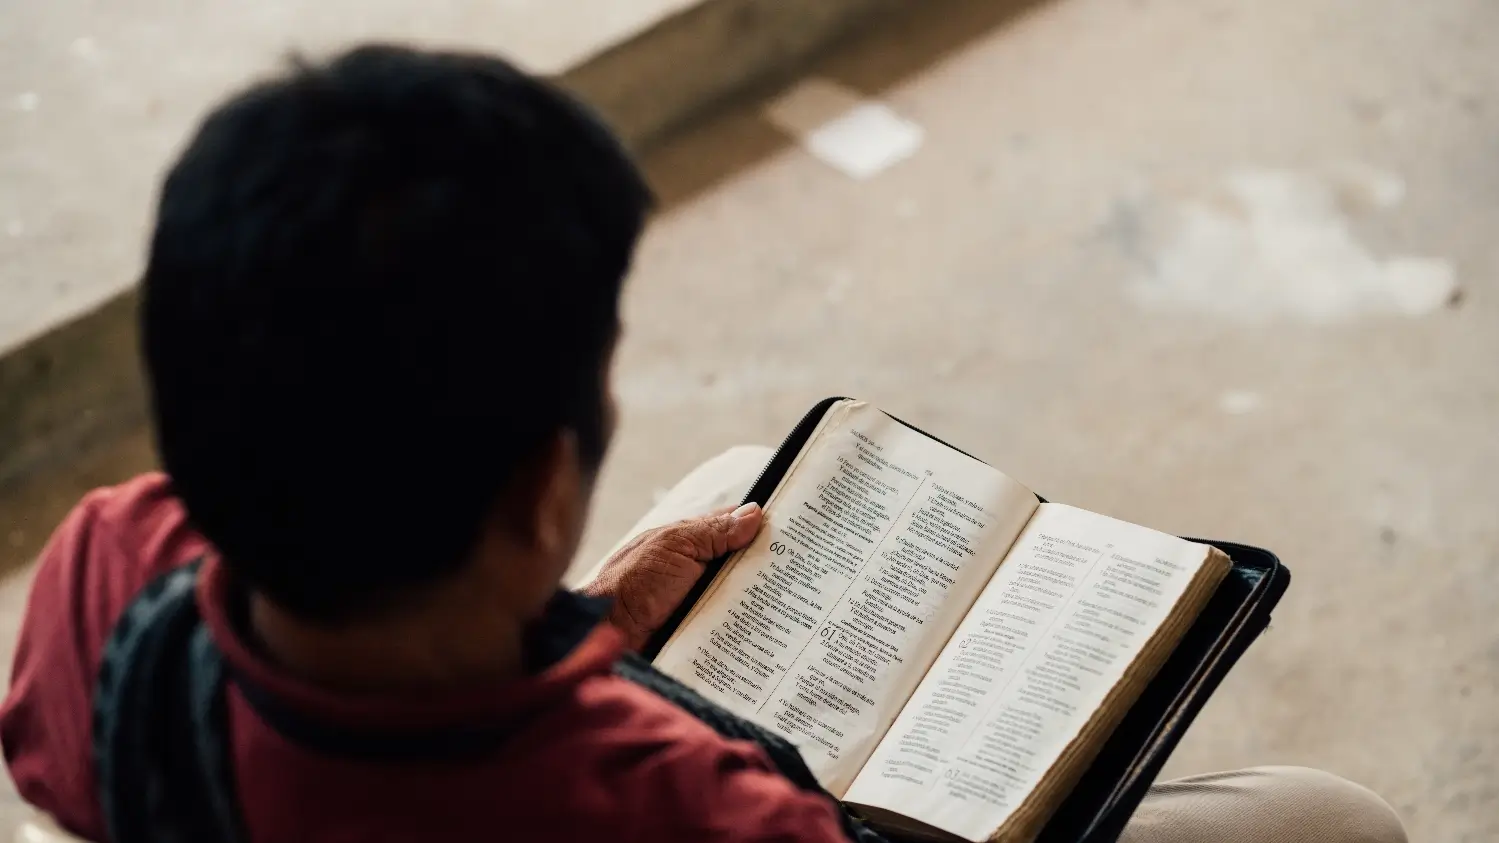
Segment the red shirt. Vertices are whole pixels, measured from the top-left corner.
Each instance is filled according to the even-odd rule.
[[[322,755],[285,738],[258,716],[232,684],[228,691],[228,721],[240,807],[254,843],[299,840],[376,841],[480,840],[681,841],[831,841],[844,839],[832,802],[800,790],[776,773],[757,746],[726,740],[672,705],[609,672],[623,645],[614,629],[601,624],[565,657],[537,675],[460,695],[418,700],[341,696],[306,685],[278,671],[247,647],[228,620],[226,574],[209,552],[196,595],[202,615],[232,670],[300,714],[362,730],[437,728],[478,720],[514,731],[499,748],[474,761],[399,763]],[[43,551],[21,631],[9,694],[0,710],[0,743],[21,796],[92,841],[105,839],[91,757],[91,695],[103,644],[124,607],[151,578],[208,552],[207,542],[192,531],[164,476],[156,474],[90,493],[63,522]]]

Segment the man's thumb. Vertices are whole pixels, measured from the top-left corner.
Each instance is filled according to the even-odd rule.
[[[751,542],[758,531],[763,520],[763,511],[757,503],[747,503],[730,512],[723,512],[679,523],[676,528],[678,535],[691,541],[699,561],[708,561],[725,553],[743,548]]]

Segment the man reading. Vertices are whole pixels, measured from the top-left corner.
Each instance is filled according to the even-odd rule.
[[[190,563],[196,612],[225,665],[223,741],[233,808],[251,841],[328,840],[835,841],[850,833],[836,802],[783,776],[754,743],[728,740],[664,698],[615,674],[613,664],[666,620],[710,558],[749,543],[762,518],[754,505],[706,514],[643,533],[614,555],[586,591],[600,601],[558,589],[577,548],[614,421],[611,356],[621,333],[619,298],[651,201],[642,177],[610,133],[569,97],[491,57],[367,46],[252,86],[213,111],[163,183],[142,289],[141,336],[161,472],[89,494],[59,527],[41,557],[0,722],[6,759],[22,796],[76,835],[103,841],[112,831],[100,803],[93,707],[106,640],[149,583]],[[1398,820],[1375,795],[1327,774],[1279,767],[1161,786],[1143,804],[1126,836],[1135,841],[1403,841]],[[418,736],[484,736],[426,752]]]

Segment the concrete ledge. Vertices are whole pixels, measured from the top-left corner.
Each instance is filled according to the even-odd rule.
[[[144,384],[137,354],[136,293],[131,289],[88,313],[47,332],[0,357],[0,490],[25,482],[27,478],[96,441],[139,424],[145,420]]]
[[[554,78],[595,106],[635,150],[643,149],[693,117],[740,92],[789,75],[814,54],[855,31],[864,21],[904,4],[901,0],[706,0],[671,13],[619,43],[606,46]],[[138,365],[135,323],[136,297],[133,289],[113,298],[101,306],[0,355],[0,492],[11,494],[32,477],[116,435],[138,428],[146,416],[142,379]],[[28,538],[10,551],[33,553],[35,540]]]

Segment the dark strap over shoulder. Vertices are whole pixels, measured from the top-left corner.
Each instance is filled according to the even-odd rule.
[[[232,774],[228,761],[224,705],[222,657],[201,622],[193,596],[199,561],[154,580],[126,608],[105,646],[93,701],[94,758],[101,806],[110,840],[114,843],[182,843],[213,840],[240,843],[246,839],[233,797]]]
[[[185,843],[203,841],[242,843],[248,838],[235,799],[224,707],[226,674],[222,656],[201,621],[194,598],[198,561],[154,580],[127,606],[105,647],[94,696],[94,757],[101,805],[111,843]],[[240,684],[248,700],[274,729],[317,751],[372,761],[444,760],[455,757],[454,746],[461,746],[463,758],[491,749],[510,737],[509,731],[476,729],[403,736],[397,742],[373,733],[355,733],[308,719],[251,687]],[[726,738],[754,742],[764,749],[778,771],[799,788],[826,795],[794,746],[780,736],[723,709],[655,669],[644,658],[630,653],[615,663],[616,674],[667,699]],[[840,810],[848,838],[859,843],[880,843],[882,838]]]

